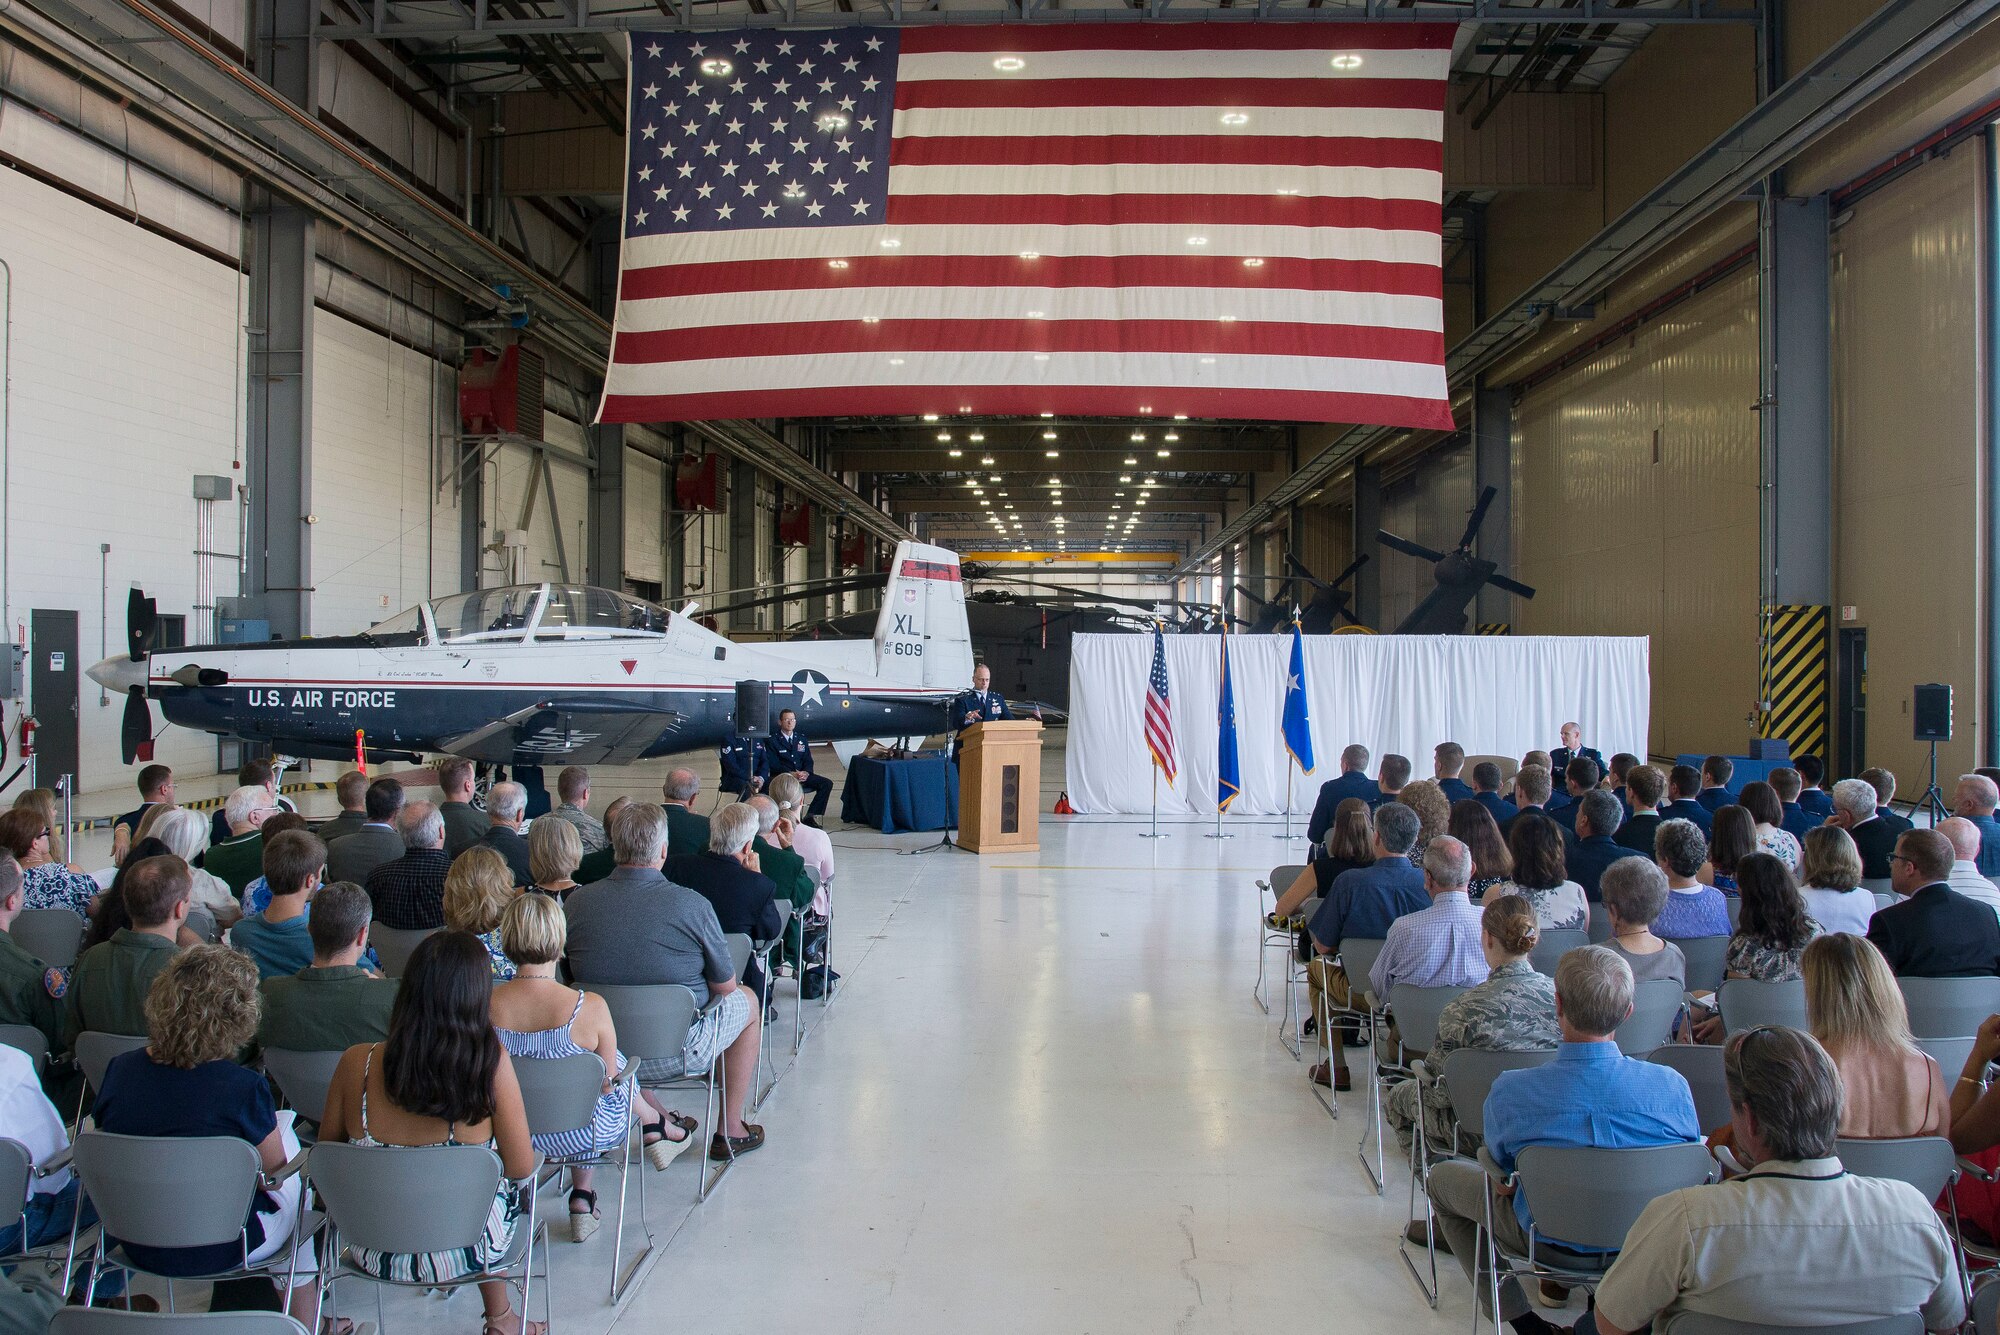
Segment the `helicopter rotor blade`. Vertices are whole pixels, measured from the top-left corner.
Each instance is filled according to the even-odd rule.
[[[1392,549],[1434,563],[1445,560],[1445,554],[1392,534],[1384,530],[1378,530],[1377,539],[1379,543]]]
[[[1482,491],[1470,516],[1469,521],[1459,544],[1459,550],[1470,550],[1490,505],[1497,496],[1497,488],[1489,486]]]

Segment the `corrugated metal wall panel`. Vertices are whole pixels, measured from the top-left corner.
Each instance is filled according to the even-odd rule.
[[[1911,741],[1910,689],[1917,682],[1947,681],[1955,687],[1956,738],[1940,748],[1940,774],[1952,777],[1974,765],[1974,740],[1980,733],[1981,380],[1979,153],[1962,151],[1929,164],[1855,206],[1852,219],[1835,234],[1832,285],[1834,328],[1834,435],[1836,492],[1835,603],[1855,606],[1868,635],[1870,685],[1866,759],[1898,772],[1907,797],[1919,792],[1928,750]]]
[[[624,567],[627,578],[659,582],[665,579],[665,550],[662,535],[664,467],[659,461],[636,450],[626,449],[624,461]]]

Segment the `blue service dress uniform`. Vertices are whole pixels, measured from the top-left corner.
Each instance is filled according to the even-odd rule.
[[[995,691],[970,690],[954,697],[948,706],[949,718],[954,730],[954,737],[951,757],[954,764],[958,763],[964,730],[971,725],[966,721],[968,716],[977,713],[979,722],[1013,720],[1015,716],[1003,695]]]
[[[763,742],[739,734],[725,741],[720,751],[721,780],[719,785],[723,791],[735,793],[740,802],[761,790],[770,773]]]
[[[796,730],[788,736],[777,732],[762,742],[766,777],[782,773],[803,771],[806,777],[800,780],[802,788],[812,794],[807,818],[815,821],[826,812],[832,790],[831,780],[813,773],[813,762],[809,746],[803,735]]]
[[[1594,762],[1597,767],[1600,780],[1609,772],[1607,762],[1599,750],[1589,747],[1580,747],[1573,751],[1569,748],[1560,747],[1550,753],[1553,785],[1558,792],[1563,791],[1563,780],[1568,765],[1572,759],[1581,758]]]

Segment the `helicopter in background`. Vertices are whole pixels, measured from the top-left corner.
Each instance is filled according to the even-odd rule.
[[[1435,586],[1396,628],[1395,634],[1431,635],[1464,633],[1467,621],[1466,610],[1481,589],[1488,585],[1526,599],[1534,599],[1536,590],[1498,573],[1498,563],[1472,555],[1472,546],[1498,489],[1487,486],[1478,499],[1460,541],[1451,551],[1441,553],[1380,529],[1376,537],[1383,546],[1433,562]]]

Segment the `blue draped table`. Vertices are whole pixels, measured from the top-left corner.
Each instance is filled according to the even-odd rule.
[[[857,756],[849,762],[842,792],[842,818],[845,822],[873,826],[886,834],[907,831],[947,830],[958,826],[959,777],[956,768],[943,756],[888,760]]]

